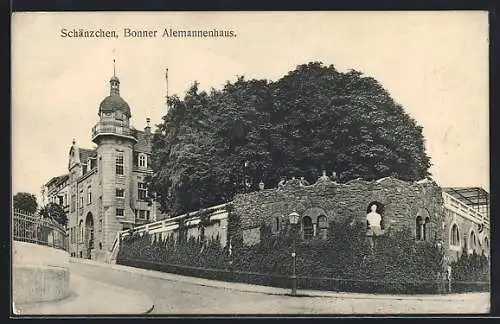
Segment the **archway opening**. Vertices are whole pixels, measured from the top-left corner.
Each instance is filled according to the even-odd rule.
[[[87,255],[90,259],[91,253],[91,251],[94,247],[94,222],[92,214],[89,212],[86,217],[85,222],[85,244],[87,251]]]
[[[312,220],[309,216],[304,216],[302,219],[303,232],[304,238],[305,240],[309,240],[312,239],[314,232]]]

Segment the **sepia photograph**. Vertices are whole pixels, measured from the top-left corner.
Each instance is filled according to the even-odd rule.
[[[490,285],[489,26],[487,11],[320,11],[214,12],[14,12],[11,21],[12,99],[11,317],[60,316],[304,316],[332,316],[484,314],[490,313]]]

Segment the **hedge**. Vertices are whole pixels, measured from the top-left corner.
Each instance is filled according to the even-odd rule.
[[[362,225],[338,224],[331,224],[327,239],[296,243],[296,272],[299,279],[299,286],[309,289],[320,289],[342,291],[393,293],[429,293],[444,292],[447,286],[445,278],[444,250],[428,242],[420,242],[416,245],[408,230],[387,233],[384,237],[377,238],[375,248],[371,249],[364,234],[365,229]],[[203,234],[198,238],[180,236],[180,240],[174,240],[172,234],[164,240],[152,240],[149,235],[140,236],[136,234],[123,239],[116,261],[121,264],[212,279],[270,285],[280,287],[288,287],[290,282],[293,242],[296,233],[287,230],[278,235],[273,235],[265,224],[261,225],[261,242],[253,246],[245,246],[237,243],[233,246],[230,254],[228,247],[221,247],[219,238],[206,239]],[[464,291],[477,290],[488,290],[489,272],[483,257],[474,256],[461,259],[453,265],[453,280],[464,282],[453,286]],[[473,278],[469,273],[478,270]]]

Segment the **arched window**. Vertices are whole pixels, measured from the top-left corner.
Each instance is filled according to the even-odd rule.
[[[281,222],[280,217],[281,216],[277,215],[273,218],[272,227],[271,225],[273,234],[276,234],[280,232],[281,226]]]
[[[428,217],[426,217],[424,223],[424,227],[423,232],[424,236],[424,240],[429,240],[430,230],[430,218]]]
[[[317,222],[318,234],[320,238],[325,239],[327,238],[328,226],[327,219],[325,215],[320,215],[319,217],[318,215]]]
[[[313,235],[313,225],[312,220],[309,216],[305,216],[302,218],[302,222],[304,237],[305,240],[309,240],[312,239]]]
[[[477,238],[474,231],[471,231],[470,236],[470,249],[474,250],[477,246]]]
[[[485,237],[484,240],[484,249],[485,253],[489,253],[489,241],[488,237]]]
[[[417,216],[416,219],[416,240],[420,241],[424,240],[424,221],[421,216]]]
[[[451,228],[450,235],[450,245],[455,246],[460,246],[460,235],[458,226],[455,224],[453,224]]]

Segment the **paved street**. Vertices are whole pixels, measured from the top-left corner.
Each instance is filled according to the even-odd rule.
[[[70,263],[70,272],[75,275],[138,291],[148,296],[154,303],[153,314],[302,314],[414,314],[447,313],[453,314],[462,313],[486,313],[489,309],[489,294],[470,294],[443,296],[384,296],[341,293],[325,296],[303,297],[292,297],[269,293],[273,288],[265,288],[261,292],[235,290],[230,286],[241,287],[245,285],[227,283],[221,284],[219,288],[203,284],[203,280],[185,278],[179,282],[173,274],[169,280],[160,277],[164,274],[153,271],[120,271],[114,268],[78,263]]]

